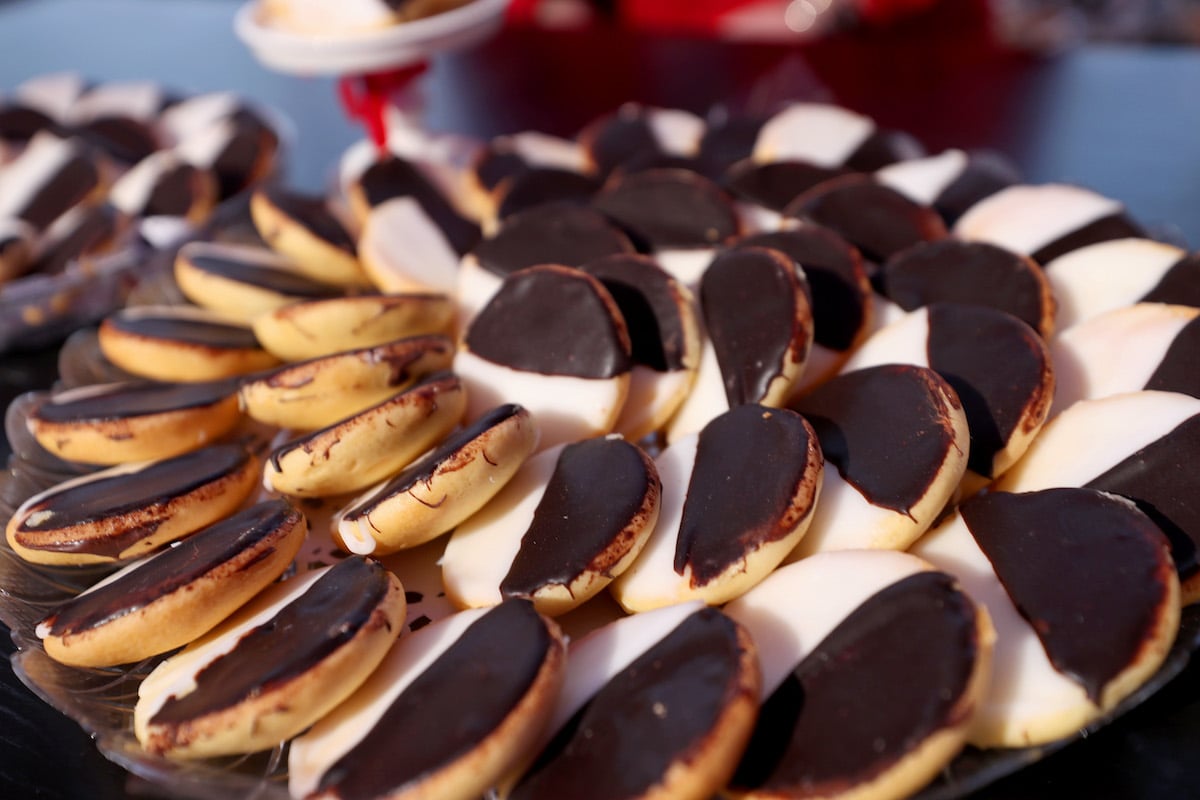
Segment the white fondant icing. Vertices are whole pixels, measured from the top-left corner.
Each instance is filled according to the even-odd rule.
[[[705,339],[702,345],[700,358],[691,392],[684,398],[678,410],[667,425],[667,440],[672,444],[690,435],[699,433],[712,419],[728,410],[729,405],[720,368],[715,351],[710,341]]]
[[[698,286],[704,272],[709,266],[716,254],[716,250],[711,248],[696,248],[692,249],[669,249],[656,252],[654,256],[659,265],[667,272],[690,289],[695,290]]]
[[[57,121],[67,122],[71,108],[86,89],[86,82],[78,72],[57,72],[37,76],[26,81],[17,87],[14,93],[20,102],[43,113]]]
[[[1157,285],[1169,268],[1187,254],[1180,248],[1146,239],[1133,238],[1101,242],[1065,254],[1047,264],[1045,272],[1057,303],[1056,330],[1062,331],[1091,317],[1138,301]]]
[[[460,261],[456,277],[455,293],[456,305],[456,319],[459,330],[463,331],[486,305],[501,287],[503,278],[483,268],[473,253],[468,253]]]
[[[923,205],[930,205],[962,174],[967,164],[967,156],[962,150],[950,149],[940,154],[891,164],[876,171],[875,176],[879,181]]]
[[[756,141],[753,156],[756,161],[763,162],[791,160],[802,161],[825,167],[840,167],[875,130],[875,123],[869,118],[836,106],[816,103],[795,103],[785,108],[766,122],[760,131]]]
[[[884,364],[910,364],[928,368],[928,349],[929,327],[928,312],[926,308],[919,308],[902,316],[896,321],[874,332],[861,346],[842,368],[842,373]]]
[[[159,117],[159,123],[173,142],[181,141],[193,133],[224,120],[236,112],[243,104],[234,92],[223,91],[202,94],[185,99],[167,108]]]
[[[225,150],[237,132],[236,126],[231,119],[221,119],[210,125],[191,131],[181,139],[175,149],[183,160],[201,169],[211,169],[217,159]]]
[[[1099,219],[1122,211],[1123,207],[1119,202],[1084,188],[1064,184],[1010,186],[982,200],[973,206],[959,219],[954,228],[954,234],[967,241],[981,241],[991,243],[1025,255],[1031,255],[1043,247]]]
[[[700,141],[705,131],[705,122],[693,113],[679,109],[645,108],[647,122],[656,141],[663,152],[671,155],[690,156],[698,153]]]
[[[659,372],[643,365],[635,365],[631,371],[628,395],[613,429],[633,442],[661,427],[661,422],[672,415],[684,399],[693,383],[694,371],[684,369],[668,372]]]
[[[180,165],[182,161],[178,154],[171,151],[164,150],[155,152],[140,161],[120,177],[112,186],[109,193],[109,201],[121,211],[131,216],[138,216],[142,215],[153,191],[164,174]]]
[[[46,131],[37,133],[16,159],[0,168],[0,217],[16,217],[23,211],[39,189],[64,167],[71,160],[79,155],[79,148],[73,141],[61,139]]]
[[[508,150],[516,153],[524,161],[532,166],[567,170],[581,173],[587,171],[587,159],[582,147],[575,141],[549,135],[534,131],[525,131],[496,139],[495,148],[501,152]]]
[[[162,107],[165,99],[162,87],[150,81],[131,81],[101,84],[87,91],[73,103],[70,109],[70,119],[77,123],[107,116],[127,117],[147,123],[153,121]]]
[[[418,202],[410,197],[398,197],[375,207],[368,216],[358,245],[359,255],[373,282],[383,291],[410,291],[419,286],[436,291],[453,291],[456,282],[459,259],[440,228],[427,216]]]

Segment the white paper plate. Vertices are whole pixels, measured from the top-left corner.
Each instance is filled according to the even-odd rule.
[[[423,60],[438,52],[471,46],[494,34],[502,25],[509,0],[474,0],[461,7],[429,17],[370,32],[321,36],[301,35],[266,25],[259,17],[258,3],[253,0],[240,8],[234,19],[235,32],[265,66],[283,72],[301,75],[365,74],[395,68]]]

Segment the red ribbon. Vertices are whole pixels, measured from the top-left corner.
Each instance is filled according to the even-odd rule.
[[[364,125],[369,137],[380,151],[386,151],[387,135],[385,111],[391,98],[427,69],[427,63],[421,62],[416,64],[388,71],[358,76],[348,76],[340,79],[338,85],[339,98],[347,115]]]

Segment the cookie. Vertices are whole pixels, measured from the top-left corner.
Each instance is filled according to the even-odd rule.
[[[875,284],[879,292],[876,305],[876,319],[879,327],[899,320],[904,313],[935,303],[954,303],[984,306],[1006,312],[1028,324],[1045,339],[1054,331],[1055,297],[1044,272],[1032,259],[987,243],[944,239],[939,241],[917,244],[894,255],[884,264],[876,277]]]
[[[364,554],[386,554],[424,543],[457,526],[485,505],[513,476],[538,443],[538,432],[527,410],[512,404],[497,407],[472,424],[454,433],[423,457],[380,485],[371,489],[337,514],[334,520],[334,538],[338,545],[349,552]]]
[[[86,270],[94,267],[96,259],[130,243],[133,230],[133,221],[107,202],[95,205],[81,204],[73,207],[53,222],[37,240],[33,259],[27,268],[27,272],[51,275],[61,273],[74,263]],[[148,230],[151,220],[145,218],[138,223],[137,232],[142,235]]]
[[[558,266],[539,266],[507,276],[500,289],[469,325],[453,366],[463,379],[468,395],[467,420],[473,420],[502,402],[513,401],[528,409],[538,426],[541,448],[610,432],[626,399],[632,366],[631,347],[626,325],[615,302],[600,282],[580,271]]]
[[[946,303],[936,303],[908,314],[873,334],[844,366],[847,372],[885,364],[910,364],[935,370],[954,390],[962,405],[970,435],[966,481],[963,490],[967,495],[999,476],[1021,457],[1046,420],[1054,394],[1057,358],[1053,360],[1045,343],[1032,328],[1010,314],[987,307]]]
[[[510,600],[488,611],[464,611],[401,638],[371,678],[345,703],[291,744],[289,759],[289,789],[293,797],[477,798],[483,795],[531,747],[555,702],[565,669],[565,645],[556,625],[535,612],[528,601]],[[396,741],[406,741],[406,747],[396,750]]]
[[[632,254],[634,249],[628,238],[597,211],[566,204],[548,206],[516,214],[506,219],[495,232],[480,242],[472,252],[463,257],[455,282],[461,327],[465,326],[488,302],[508,275],[526,268],[543,264],[557,264],[574,268],[609,255]]]
[[[252,325],[255,336],[266,350],[285,361],[299,361],[345,351],[385,344],[402,338],[448,332],[454,317],[453,303],[443,294],[371,294],[304,301],[292,303],[256,317]]]
[[[694,300],[690,291],[662,269],[649,256],[615,255],[584,263],[581,269],[601,281],[619,308],[630,336],[632,366],[628,395],[613,429],[633,442],[661,428],[674,413],[691,388],[700,358],[701,342]]]
[[[399,198],[409,198],[414,201],[425,218],[425,223],[432,226],[460,256],[474,247],[480,236],[479,226],[462,215],[442,189],[429,175],[427,166],[399,156],[390,154],[375,159],[345,186],[347,198],[356,219],[364,226],[374,209]]]
[[[733,165],[722,177],[720,184],[736,201],[745,229],[752,231],[775,231],[781,226],[783,210],[797,197],[823,181],[846,174],[850,170],[815,165],[805,161],[775,161],[762,163],[747,159]]]
[[[220,521],[188,537],[187,543],[134,563],[54,610],[36,629],[48,655],[62,663],[82,667],[108,666],[135,662],[183,646],[209,631],[281,575],[291,562],[308,528],[303,515],[284,501],[272,501],[258,505]]]
[[[215,176],[188,163],[173,151],[164,150],[151,153],[140,160],[113,183],[107,199],[123,213],[132,216],[168,216],[181,218],[193,224],[200,224],[210,215],[217,201],[218,188]]]
[[[916,158],[923,154],[918,143],[906,134],[879,129],[870,118],[834,105],[817,103],[791,103],[762,123],[755,141],[753,159],[761,163],[780,161],[801,161],[824,167],[846,167],[855,171],[872,171],[893,162]]]
[[[985,198],[1020,181],[1019,172],[1006,157],[991,151],[968,151],[949,149],[938,155],[901,161],[882,167],[875,172],[876,179],[908,196],[916,202],[933,207],[948,226],[952,226],[970,208]]]
[[[117,383],[83,387],[55,394],[33,408],[26,421],[27,428],[41,446],[59,458],[90,464],[111,465],[164,458],[195,450],[229,432],[240,421],[235,385],[223,382],[172,384],[145,382]]]
[[[29,224],[17,219],[0,219],[0,285],[29,271],[33,262],[36,245],[36,232]]]
[[[280,135],[264,115],[245,102],[226,92],[214,95],[201,95],[173,106],[168,112],[183,115],[194,112],[194,122],[183,126],[175,149],[184,159],[198,168],[210,171],[217,177],[220,198],[224,200],[264,181],[274,172],[282,145]]]
[[[753,113],[730,113],[728,109],[718,106],[711,110],[707,116],[705,130],[700,140],[697,160],[703,165],[704,173],[709,177],[718,177],[738,162],[751,158],[759,132],[769,117]]]
[[[375,562],[354,557],[329,568],[297,577],[266,590],[217,628],[159,666],[142,682],[134,712],[134,732],[145,751],[175,758],[195,758],[266,750],[300,733],[349,697],[383,659],[399,632],[405,615],[404,592],[398,580]]]
[[[961,217],[954,226],[954,234],[963,240],[989,242],[1024,255],[1043,265],[1067,253],[1092,244],[1109,240],[1144,236],[1141,228],[1130,219],[1121,203],[1084,188],[1066,184],[1013,185],[982,200]]]
[[[59,138],[51,133],[40,133],[33,138],[14,161],[0,167],[0,218],[17,218],[42,231],[73,207],[104,191],[101,173],[77,140]]]
[[[594,172],[606,175],[624,164],[651,157],[666,155],[688,156],[696,153],[705,128],[703,120],[688,112],[681,110],[650,107],[630,103],[622,106],[614,114],[600,118],[586,127],[577,138]]]
[[[1200,600],[1200,564],[1196,561],[1200,540],[1200,519],[1191,500],[1198,490],[1194,470],[1180,468],[1200,444],[1200,399],[1173,392],[1143,391],[1076,403],[1048,423],[1021,460],[996,484],[997,491],[1026,492],[1055,487],[1084,487],[1119,495],[1134,501],[1171,540],[1172,556],[1182,584],[1184,604]]]
[[[820,446],[810,424],[792,411],[743,404],[717,417],[698,434],[675,441],[655,460],[664,491],[659,520],[639,558],[611,587],[615,598],[628,612],[636,612],[699,598],[712,605],[728,602],[759,582],[795,548],[812,522],[824,473]]]
[[[263,484],[269,490],[297,496],[329,496],[358,491],[383,479],[399,470],[450,432],[461,419],[466,402],[460,382],[453,374],[443,372],[430,375],[411,387],[380,403],[311,433],[291,440],[272,451],[263,471]]]
[[[700,304],[706,336],[693,389],[669,423],[667,433],[670,442],[700,430],[715,416],[745,403],[781,406],[804,371],[813,338],[813,312],[807,284],[790,257],[776,250],[741,247],[723,252],[704,273],[699,286]]]
[[[183,294],[193,303],[249,324],[258,316],[297,301],[343,296],[343,289],[308,277],[296,271],[287,259],[269,250],[246,245],[195,241],[188,243],[178,250],[174,264],[175,280]]]
[[[1071,251],[1045,264],[1045,274],[1058,301],[1057,328],[1062,330],[1111,310],[1141,302],[1157,302],[1200,307],[1200,293],[1196,290],[1199,259],[1180,248],[1148,239],[1128,238],[1101,242]]]
[[[745,236],[734,241],[736,247],[763,247],[776,250],[790,257],[799,266],[810,294],[813,320],[813,343],[800,376],[790,393],[790,397],[798,396],[836,373],[856,347],[865,339],[873,324],[872,290],[862,260],[856,249],[833,231],[815,224],[794,222],[779,230]]]
[[[760,684],[754,645],[743,629],[717,610],[686,604],[620,619],[571,644],[566,679],[536,755],[527,766],[501,785],[499,796],[511,800],[572,797],[581,800],[666,797],[695,800],[711,797],[724,787],[746,743],[757,713],[756,699]]]
[[[811,221],[832,229],[857,248],[864,259],[872,266],[881,264],[897,253],[920,242],[942,239],[948,234],[940,217],[930,207],[916,203],[904,195],[866,175],[847,175],[819,184],[794,200],[784,211],[784,217]]]
[[[194,382],[215,380],[243,375],[274,366],[279,363],[277,358],[262,348],[253,330],[224,316],[207,310],[185,306],[143,306],[124,309],[106,317],[99,329],[99,343],[104,356],[116,365],[135,375],[162,381]]]
[[[1097,315],[1066,330],[1052,342],[1051,349],[1058,377],[1058,383],[1054,401],[1055,413],[1066,409],[1076,402],[1144,389],[1177,392],[1200,398],[1200,372],[1197,368],[1200,357],[1200,308],[1154,303],[1142,303]]]
[[[842,373],[790,405],[811,424],[819,438],[826,465],[822,494],[808,532],[790,558],[794,559],[820,551],[868,548],[905,549],[934,522],[953,495],[966,470],[970,438],[964,406],[950,384],[930,368],[891,364]]]
[[[356,243],[339,220],[334,216],[321,198],[304,196],[277,188],[259,188],[251,197],[250,208],[255,228],[270,247],[290,259],[299,271],[317,280],[346,287],[364,287],[372,285],[358,260]]]
[[[1128,500],[1093,490],[1064,488],[1018,494],[996,491],[966,501],[952,518],[920,540],[913,552],[937,565],[954,570],[968,592],[986,606],[996,628],[995,671],[971,733],[971,742],[983,746],[1030,746],[1068,736],[1092,722],[1138,688],[1157,670],[1174,640],[1179,621],[1179,588],[1167,541],[1157,526]]]
[[[493,138],[476,154],[465,176],[472,207],[478,218],[484,218],[495,212],[496,202],[494,194],[502,182],[536,168],[552,168],[585,174],[589,169],[583,149],[578,143],[534,131],[525,131]]]
[[[682,283],[691,287],[697,284],[702,273],[714,256],[715,249],[740,232],[740,223],[731,199],[714,183],[693,172],[677,169],[654,169],[615,177],[594,200],[594,207],[608,217],[629,236],[639,251],[654,255],[661,266]]]
[[[249,494],[258,481],[259,461],[238,445],[216,445],[164,460],[122,465],[61,483],[24,501],[7,524],[6,537],[14,552],[27,561],[40,564],[87,564],[129,559],[144,555],[232,513]]]
[[[757,645],[763,676],[760,718],[729,788],[736,796],[751,798],[845,797],[906,798],[937,776],[963,747],[972,720],[988,686],[993,634],[988,618],[950,577],[911,555],[886,551],[821,553],[781,569],[725,609],[727,614],[746,628]]]
[[[603,185],[599,178],[567,169],[541,167],[526,170],[503,180],[495,191],[495,205],[483,218],[485,229],[494,231],[500,222],[515,214],[542,206],[561,204],[587,206]]]
[[[247,415],[258,421],[284,428],[308,430],[324,427],[353,415],[402,391],[422,376],[449,369],[454,351],[453,343],[444,336],[430,335],[401,339],[382,345],[338,353],[288,365],[243,383],[239,390],[240,404]]]
[[[446,593],[457,606],[466,608],[494,606],[511,597],[529,598],[540,612],[554,617],[583,604],[621,574],[637,557],[658,520],[661,487],[653,461],[636,446],[615,436],[586,440],[544,451],[526,462],[495,499],[455,530],[440,561]]]

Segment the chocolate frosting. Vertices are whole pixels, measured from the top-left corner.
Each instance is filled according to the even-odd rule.
[[[729,114],[719,121],[710,120],[699,143],[699,160],[709,166],[709,176],[720,174],[735,163],[751,156],[760,131],[766,121],[765,117],[750,115],[739,115]]]
[[[914,202],[898,192],[863,175],[847,175],[821,184],[798,198],[785,209],[785,215],[809,219],[832,229],[858,248],[865,259],[881,264],[896,253],[919,242],[944,238],[946,234],[944,223],[932,209]]]
[[[585,147],[602,174],[606,174],[626,162],[646,152],[658,153],[661,149],[643,113],[639,110],[630,113],[628,109],[624,109],[585,133]]]
[[[273,690],[305,673],[352,639],[368,624],[386,595],[390,584],[388,572],[376,562],[360,557],[348,557],[332,567],[305,591],[268,621],[244,634],[233,649],[204,667],[196,676],[196,688],[185,696],[168,698],[150,720],[150,724],[184,724],[210,714],[228,709],[251,698]]]
[[[210,166],[217,177],[221,199],[227,199],[245,188],[252,180],[261,177],[262,166],[266,158],[278,147],[278,137],[274,130],[249,109],[240,108],[227,120],[231,126],[231,135]]]
[[[1171,567],[1162,533],[1147,516],[1118,499],[1087,489],[1064,488],[1019,494],[994,492],[973,498],[960,507],[962,518],[1017,609],[1034,630],[1054,667],[1082,685],[1093,702],[1100,704],[1104,687],[1140,657],[1167,602],[1167,582]]]
[[[464,340],[470,351],[491,362],[521,371],[586,378],[605,379],[627,373],[631,367],[631,346],[618,311],[599,282],[584,273],[560,267],[543,266],[532,268],[510,276],[470,325]]]
[[[868,598],[817,645],[763,704],[754,733],[731,783],[737,790],[757,790],[779,797],[830,797],[875,779],[944,728],[962,723],[960,705],[980,653],[974,608],[949,575],[928,570],[903,578]]]
[[[197,200],[197,193],[194,188],[198,170],[190,164],[182,163],[174,166],[161,174],[140,212],[144,216],[160,215],[169,216],[185,216],[191,211]]]
[[[104,323],[113,329],[126,334],[153,339],[166,340],[216,349],[259,349],[259,344],[252,330],[240,325],[181,317],[165,316],[137,316],[118,313],[108,317]]]
[[[1169,268],[1154,288],[1139,301],[1141,302],[1158,302],[1200,307],[1200,254],[1192,254],[1182,258]]]
[[[99,588],[76,597],[57,609],[49,619],[51,636],[62,636],[92,629],[139,610],[159,599],[188,585],[245,551],[252,549],[279,529],[299,524],[304,517],[285,500],[277,499],[261,503],[216,523],[190,536],[185,544],[169,548],[123,576]]]
[[[605,575],[626,554],[646,520],[638,518],[647,496],[657,485],[657,479],[648,470],[641,451],[636,446],[621,439],[602,437],[567,445],[560,454],[553,473],[535,510],[530,526],[522,537],[520,548],[499,588],[504,597],[530,597],[547,586],[568,586],[587,571]]]
[[[1088,483],[1086,487],[1121,495],[1130,499],[1158,525],[1170,540],[1173,561],[1181,579],[1185,580],[1196,574],[1200,567],[1197,558],[1197,549],[1200,545],[1200,505],[1194,501],[1200,494],[1200,475],[1194,467],[1195,454],[1200,452],[1200,414],[1186,420],[1165,436],[1145,446]]]
[[[853,171],[869,173],[896,162],[918,158],[924,155],[924,150],[918,141],[906,132],[880,129],[876,128],[845,161],[844,166]]]
[[[508,600],[483,615],[396,697],[365,737],[325,772],[317,789],[341,800],[372,800],[389,795],[430,777],[480,746],[488,747],[488,739],[529,692],[555,643],[545,624],[527,600]]]
[[[493,190],[505,179],[520,174],[530,167],[528,163],[516,152],[504,150],[498,150],[493,147],[488,147],[473,167],[477,178],[482,186],[489,191]]]
[[[813,224],[745,237],[737,241],[739,247],[763,247],[777,250],[788,256],[800,266],[806,278],[811,296],[814,328],[814,342],[837,352],[845,352],[853,346],[865,323],[865,311],[870,298],[860,282],[865,276],[860,257],[853,247],[833,231]]]
[[[76,152],[32,194],[23,208],[17,211],[17,216],[40,230],[44,230],[61,215],[86,198],[99,185],[99,173],[94,163],[82,153]]]
[[[675,548],[674,569],[680,576],[690,566],[692,586],[704,586],[744,560],[760,548],[787,536],[810,510],[814,501],[820,461],[819,449],[802,417],[786,409],[770,409],[755,405],[743,405],[716,417],[701,431]]]
[[[0,107],[0,140],[24,143],[31,139],[39,132],[46,130],[61,136],[66,135],[59,124],[42,112],[30,107],[16,104],[11,104]]]
[[[352,520],[369,515],[378,505],[395,496],[406,492],[419,482],[429,482],[442,463],[451,457],[472,441],[491,429],[514,417],[523,410],[520,405],[506,404],[492,409],[474,423],[455,432],[430,452],[404,469],[368,498],[345,512],[344,519]]]
[[[188,260],[197,270],[230,280],[300,298],[324,298],[344,295],[344,290],[293,271],[265,266],[258,262],[245,260],[234,254],[220,254],[207,253],[189,257]]]
[[[43,247],[29,271],[50,274],[59,272],[66,267],[68,263],[94,248],[102,246],[116,234],[119,214],[114,207],[105,202],[85,209],[77,219],[74,228],[59,240],[51,241],[43,240]]]
[[[1095,220],[1076,230],[1066,233],[1037,250],[1030,256],[1038,263],[1044,265],[1062,255],[1089,245],[1116,239],[1145,237],[1145,231],[1121,211]]]
[[[354,240],[338,220],[329,210],[323,198],[293,193],[276,186],[259,189],[269,202],[288,218],[331,246],[352,254],[356,254],[356,244]]]
[[[957,397],[935,371],[910,365],[884,365],[857,370],[835,377],[792,405],[793,409],[804,415],[817,433],[826,462],[836,466],[840,475],[872,504],[905,514],[927,494],[951,450],[957,450],[952,424],[945,406],[958,407]]]
[[[732,204],[716,185],[697,174],[681,170],[664,169],[640,172],[622,176],[609,184],[595,199],[594,205],[625,231],[642,251],[715,247],[739,232],[738,220]]]
[[[626,237],[596,211],[567,204],[555,204],[507,217],[495,235],[480,242],[473,252],[482,268],[501,277],[531,266],[549,263],[575,267],[608,255],[631,252],[632,247]]]
[[[395,156],[390,156],[371,165],[359,178],[359,183],[369,206],[375,207],[389,200],[401,197],[411,197],[419,204],[425,213],[443,233],[449,243],[460,256],[470,251],[479,242],[480,232],[478,225],[463,217],[414,164]]]
[[[561,728],[513,790],[509,800],[540,800],[544,798],[571,798],[575,800],[623,800],[641,796],[661,781],[674,764],[692,764],[696,751],[740,692],[739,666],[742,655],[734,623],[715,609],[705,608],[694,613],[605,684],[579,712]]]
[[[848,173],[844,169],[824,167],[800,161],[780,161],[761,164],[750,161],[744,161],[733,166],[725,175],[721,185],[737,199],[756,204],[775,211],[781,211],[799,195],[824,181]]]
[[[126,165],[133,165],[152,154],[159,149],[159,143],[153,130],[150,126],[135,119],[115,115],[95,118],[75,127],[75,133],[114,159]]]
[[[798,363],[805,358],[812,335],[811,310],[793,265],[787,257],[770,250],[739,248],[719,254],[701,277],[700,298],[706,328],[719,364],[729,407],[763,401],[773,380],[783,374],[787,362]]]
[[[53,423],[71,423],[124,418],[164,413],[213,405],[227,398],[236,391],[236,385],[228,380],[213,382],[180,384],[172,383],[138,382],[115,384],[101,393],[61,402],[51,400],[39,406],[33,415],[38,419]]]
[[[517,213],[551,204],[565,203],[586,206],[601,187],[601,182],[596,178],[569,170],[548,168],[530,168],[507,180],[500,188],[501,197],[497,214],[500,219],[505,219]]]
[[[1179,331],[1144,388],[1148,390],[1156,390],[1177,392],[1200,398],[1200,316],[1189,322]]]
[[[1020,176],[1015,167],[1002,156],[990,150],[967,153],[967,160],[962,171],[947,185],[933,202],[933,207],[941,216],[948,226],[952,225],[975,204],[1007,187],[1020,182]]]
[[[244,466],[251,456],[241,447],[234,445],[217,445],[153,463],[135,472],[95,480],[52,494],[30,508],[31,514],[21,521],[17,534],[24,546],[42,549],[93,553],[114,556],[125,550],[128,544],[113,549],[109,546],[115,537],[107,533],[97,542],[90,537],[66,543],[38,544],[39,537],[25,537],[21,534],[60,530],[67,527],[107,520],[142,509],[165,508],[172,500],[227,477]],[[143,532],[135,541],[149,532]]]
[[[1009,314],[989,308],[951,303],[938,303],[928,307],[927,353],[929,366],[940,374],[957,393],[966,415],[970,434],[968,467],[984,477],[993,477],[994,459],[1019,429],[1028,432],[1039,422],[1051,399],[1053,389],[1047,385],[1051,367],[1045,346],[1034,330]]]
[[[936,302],[961,303],[989,307],[1007,312],[1040,331],[1048,311],[1037,266],[1018,254],[988,243],[948,239],[920,243],[895,255],[884,265],[877,282],[880,292],[908,312]]]
[[[592,261],[582,266],[584,271],[601,281],[616,303],[624,319],[631,341],[633,363],[661,372],[683,370],[687,344],[680,306],[684,301],[674,280],[649,257],[620,254]]]

